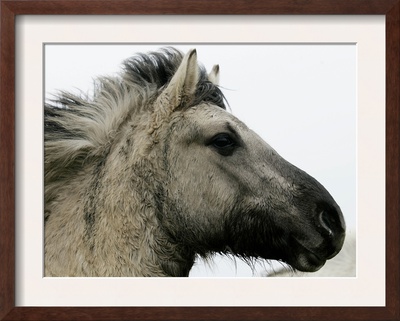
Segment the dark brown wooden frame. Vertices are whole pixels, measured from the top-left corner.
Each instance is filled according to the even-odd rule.
[[[0,320],[400,320],[399,304],[400,300],[399,258],[399,152],[400,132],[399,128],[400,74],[399,64],[400,60],[400,0],[226,0],[116,0],[112,1],[82,0],[44,0],[40,1],[20,0],[3,0],[1,4],[1,67],[0,100]],[[15,19],[17,15],[37,15],[90,15],[94,14],[115,15],[181,14],[185,15],[208,14],[249,14],[270,15],[274,14],[297,15],[337,14],[342,15],[384,15],[386,19],[386,307],[213,307],[15,307],[15,210],[14,135],[15,115],[14,111],[15,75]]]

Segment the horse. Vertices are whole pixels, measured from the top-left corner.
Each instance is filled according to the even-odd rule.
[[[123,277],[187,277],[197,257],[207,258],[216,253],[236,256],[244,260],[280,260],[301,271],[316,271],[339,252],[344,242],[346,226],[341,210],[330,194],[318,181],[285,160],[259,136],[226,109],[227,102],[219,84],[219,66],[215,65],[209,73],[197,60],[197,52],[194,48],[185,54],[173,48],[163,48],[158,51],[136,55],[124,61],[119,75],[98,78],[92,95],[76,94],[61,92],[44,104],[44,276]]]

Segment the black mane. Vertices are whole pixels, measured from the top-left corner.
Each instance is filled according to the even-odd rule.
[[[124,77],[130,81],[140,86],[153,86],[157,89],[164,87],[171,79],[177,70],[183,58],[183,54],[179,51],[173,48],[166,48],[160,51],[147,54],[140,54],[128,59],[124,62]],[[226,100],[218,86],[209,81],[207,73],[203,66],[199,66],[199,80],[195,95],[195,99],[191,102],[191,106],[197,105],[202,102],[209,102],[218,106],[226,110],[225,102]]]
[[[180,65],[184,56],[181,52],[174,48],[165,48],[161,50],[145,54],[137,54],[123,62],[122,68],[122,72],[119,76],[114,78],[100,77],[95,84],[95,91],[93,99],[83,95],[75,95],[71,93],[61,91],[54,99],[45,101],[44,111],[45,141],[50,140],[77,139],[86,137],[86,131],[85,126],[73,126],[73,120],[67,121],[68,115],[86,118],[96,119],[101,113],[98,100],[104,93],[108,96],[115,97],[119,96],[119,90],[124,91],[130,84],[138,88],[142,88],[155,98],[163,87],[167,85],[170,81]],[[191,99],[189,107],[195,106],[203,102],[209,102],[226,110],[225,98],[219,87],[208,80],[208,75],[204,67],[199,64],[199,80],[194,99]]]

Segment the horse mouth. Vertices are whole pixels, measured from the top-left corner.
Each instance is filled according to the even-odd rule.
[[[314,242],[308,241],[306,245],[300,240],[295,239],[297,238],[292,238],[291,247],[292,251],[288,252],[288,258],[286,262],[296,269],[303,272],[315,272],[322,268],[325,264],[327,260],[331,259],[337,255],[340,251],[343,245],[345,233],[342,233],[335,239],[327,241],[320,243],[317,247],[313,246],[309,246]]]
[[[294,268],[300,271],[305,272],[315,272],[322,268],[325,264],[328,258],[326,257],[322,257],[314,251],[311,250],[298,242],[298,248],[291,258],[286,261]]]
[[[305,272],[315,272],[322,268],[326,262],[326,260],[321,258],[317,255],[310,251],[298,254],[294,262],[288,262],[291,266],[300,271]]]

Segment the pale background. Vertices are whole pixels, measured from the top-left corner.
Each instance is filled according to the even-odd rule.
[[[135,53],[152,51],[164,46],[173,46],[185,52],[191,48],[197,48],[199,60],[209,71],[214,64],[219,64],[221,72],[220,84],[227,99],[232,113],[254,130],[287,160],[310,174],[323,184],[333,196],[343,211],[349,230],[354,233],[356,226],[356,81],[357,66],[356,61],[357,48],[355,44],[262,44],[240,45],[233,44],[217,45],[163,43],[154,45],[98,44],[85,45],[81,44],[48,44],[44,46],[45,84],[46,97],[50,98],[59,90],[91,92],[94,77],[106,75],[112,75],[120,70],[121,62]],[[239,259],[217,256],[211,261],[207,262],[197,261],[189,276],[257,276],[269,269],[280,265],[260,263],[253,269]]]

